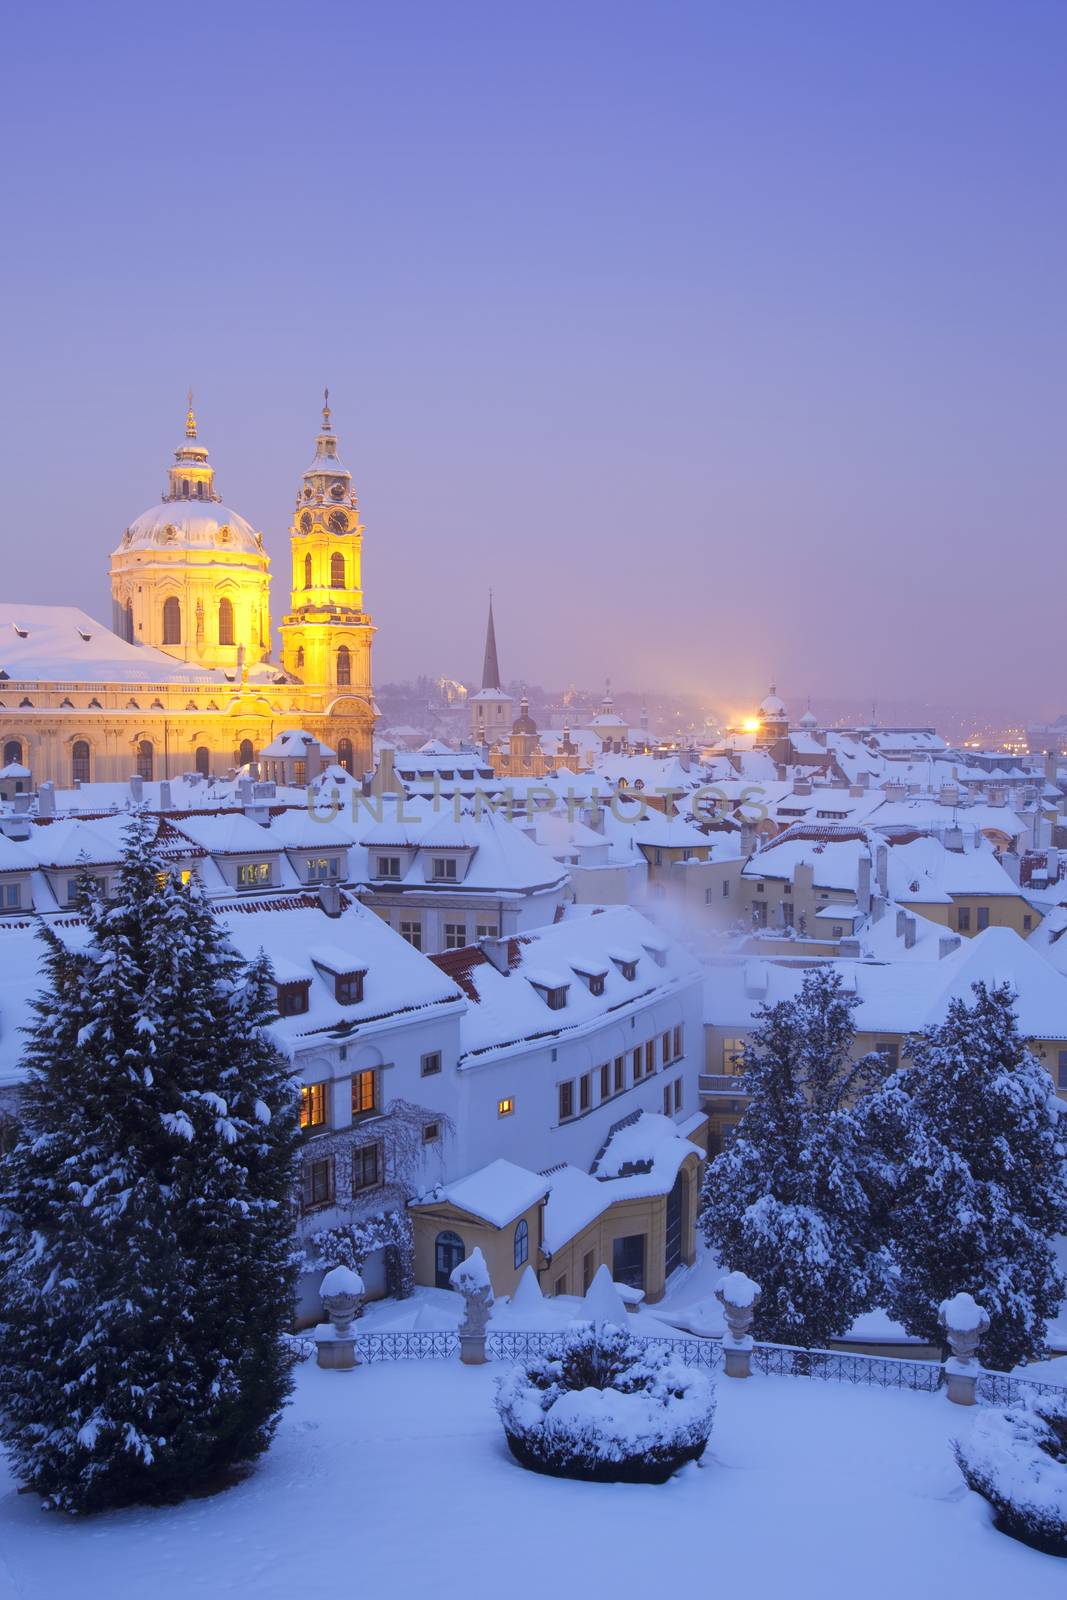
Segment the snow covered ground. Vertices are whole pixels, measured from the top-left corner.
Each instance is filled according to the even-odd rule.
[[[65,1594],[91,1600],[184,1600],[188,1597],[254,1596],[259,1600],[327,1593],[465,1600],[501,1595],[513,1600],[598,1594],[729,1593],[765,1600],[834,1596],[897,1600],[903,1595],[962,1594],[973,1600],[1062,1598],[1067,1567],[995,1533],[982,1502],[965,1490],[947,1444],[954,1431],[970,1426],[973,1416],[936,1396],[758,1376],[746,1382],[718,1379],[719,1408],[708,1456],[662,1487],[588,1485],[536,1477],[511,1462],[491,1400],[494,1368],[469,1369],[452,1360],[378,1365],[343,1374],[302,1366],[295,1398],[269,1455],[246,1482],[217,1497],[162,1510],[135,1510],[79,1522],[42,1513],[32,1496],[16,1496],[6,1473],[0,1480],[0,1598],[50,1600]]]

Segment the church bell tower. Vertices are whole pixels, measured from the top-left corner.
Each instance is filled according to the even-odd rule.
[[[280,624],[283,668],[311,689],[321,690],[329,704],[349,694],[371,700],[371,650],[374,627],[363,609],[361,551],[363,529],[350,473],[338,458],[336,437],[332,428],[327,389],[314,460],[303,475],[291,526],[292,578],[291,608]]]

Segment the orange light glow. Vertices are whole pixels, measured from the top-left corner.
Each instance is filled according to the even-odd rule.
[[[751,717],[745,719],[742,725],[742,731],[746,733],[755,733],[759,731],[761,726],[759,719]]]

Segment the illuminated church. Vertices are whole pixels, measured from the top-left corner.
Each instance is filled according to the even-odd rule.
[[[313,460],[303,475],[290,531],[292,560],[290,606],[281,622],[281,664],[271,659],[270,565],[261,536],[239,513],[223,504],[190,401],[185,431],[160,502],[129,524],[111,558],[113,628],[108,630],[75,607],[0,603],[0,768],[25,766],[37,784],[160,778],[196,771],[208,778],[247,764],[284,729],[302,728],[336,751],[338,761],[357,777],[370,768],[374,718],[371,665],[373,625],[363,606],[361,571],[362,524],[350,473],[339,459],[327,398]]]

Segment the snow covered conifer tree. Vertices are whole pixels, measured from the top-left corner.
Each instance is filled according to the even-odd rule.
[[[19,1138],[0,1166],[0,1433],[19,1479],[62,1509],[81,1512],[134,1501],[169,1500],[214,1484],[267,1447],[292,1381],[284,1330],[291,1323],[297,1266],[290,1199],[299,1137],[297,1103],[288,1065],[262,1029],[272,1010],[266,963],[247,965],[228,947],[200,890],[169,875],[153,849],[154,821],[136,814],[129,825],[113,901],[85,896],[83,928],[42,931],[48,987],[38,998],[24,1062],[28,1072]]]
[[[702,1199],[702,1231],[726,1268],[744,1272],[762,1286],[754,1327],[757,1338],[812,1347],[846,1331],[856,1316],[872,1305],[880,1280],[881,1257],[872,1236],[870,1207],[865,1183],[866,1148],[855,1102],[886,1072],[879,1056],[852,1062],[854,996],[845,992],[839,974],[820,968],[806,973],[798,999],[763,1008],[743,1059],[743,1084],[750,1101],[731,1143],[707,1168]]]
[[[910,1066],[893,1076],[871,1103],[871,1118],[896,1169],[892,1200],[886,1214],[895,1271],[890,1277],[888,1308],[910,1333],[934,1345],[943,1342],[937,1314],[940,1302],[963,1290],[973,1295],[989,1314],[991,1325],[980,1352],[985,1365],[1005,1369],[1043,1352],[1047,1320],[1055,1314],[1067,1287],[1056,1266],[1050,1240],[1067,1231],[1067,1123],[1049,1074],[1029,1051],[1018,1030],[1011,988],[977,983],[973,1005],[954,998],[943,1023],[928,1027],[909,1048]]]

